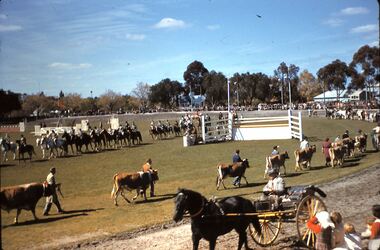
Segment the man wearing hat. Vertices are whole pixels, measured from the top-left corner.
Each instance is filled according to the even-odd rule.
[[[51,168],[46,180],[50,187],[52,192],[52,195],[47,197],[46,199],[46,203],[43,214],[45,216],[49,215],[49,212],[53,202],[56,206],[59,214],[60,213],[64,213],[64,212],[60,205],[56,191],[56,188],[59,184],[56,183],[55,175],[56,173],[56,169],[57,168],[53,167]]]

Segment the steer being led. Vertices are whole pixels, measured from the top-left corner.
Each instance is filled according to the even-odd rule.
[[[226,190],[223,179],[224,179],[228,176],[233,177],[238,177],[236,176],[243,177],[245,180],[248,186],[248,182],[245,176],[246,167],[247,168],[249,168],[249,164],[248,159],[245,159],[241,162],[239,162],[231,164],[220,163],[217,165],[217,169],[218,173],[216,181],[216,188],[218,191],[221,182]],[[240,188],[240,184],[239,182],[239,186]]]
[[[117,198],[120,192],[120,194],[129,204],[130,202],[126,196],[124,195],[123,190],[127,190],[129,191],[136,190],[136,196],[132,197],[132,201],[136,199],[139,194],[143,195],[145,200],[147,200],[146,195],[146,189],[149,188],[151,181],[159,181],[158,174],[158,170],[153,170],[149,172],[125,173],[118,173],[114,175],[113,180],[113,188],[111,194],[111,198],[115,199],[114,200],[114,205],[118,206],[117,202]]]
[[[306,149],[298,149],[294,152],[296,164],[295,169],[295,171],[300,170],[305,166],[308,168],[306,169],[310,169],[311,165],[311,160],[314,152],[315,154],[316,150],[316,145],[312,145],[309,147],[304,148]]]
[[[8,212],[13,209],[17,209],[16,218],[15,216],[14,223],[17,224],[18,222],[18,217],[20,214],[22,209],[29,210],[31,211],[35,220],[39,220],[38,219],[35,214],[36,205],[40,198],[52,195],[52,187],[46,182],[42,183],[31,183],[22,185],[7,187],[2,188],[0,192],[0,199],[1,209],[5,210]],[[58,184],[56,188],[59,188]]]

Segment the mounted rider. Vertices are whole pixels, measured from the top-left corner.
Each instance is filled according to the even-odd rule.
[[[4,143],[3,141],[4,146],[8,149],[10,148],[11,140],[10,135],[9,137],[8,133],[6,133],[3,139]]]
[[[131,127],[131,130],[134,132],[136,132],[138,129],[133,120]]]
[[[26,139],[23,134],[22,134],[20,138],[20,144],[24,146],[26,146]]]

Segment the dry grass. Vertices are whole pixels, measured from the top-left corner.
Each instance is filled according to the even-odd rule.
[[[334,138],[348,129],[353,135],[359,128],[368,133],[374,124],[358,121],[332,121],[319,118],[303,118],[304,132],[317,147],[317,152],[312,162],[313,170],[294,173],[294,159],[293,152],[299,145],[298,140],[258,141],[230,142],[204,145],[186,148],[182,146],[182,136],[154,142],[147,134],[150,116],[143,119],[135,117],[138,126],[143,133],[144,145],[93,154],[89,153],[80,156],[33,162],[19,165],[17,161],[12,161],[7,165],[1,167],[1,187],[32,182],[43,182],[51,166],[57,167],[57,180],[63,184],[62,189],[65,196],[61,201],[64,209],[70,213],[62,215],[55,214],[55,208],[52,209],[53,216],[42,217],[44,198],[37,204],[37,216],[41,219],[35,223],[30,212],[23,211],[19,219],[20,224],[16,226],[12,225],[15,211],[1,213],[1,228],[2,245],[4,249],[17,249],[49,247],[46,243],[53,240],[58,244],[70,242],[81,239],[116,233],[171,220],[173,209],[173,197],[178,187],[184,187],[196,190],[208,197],[214,195],[218,197],[234,195],[241,195],[254,199],[260,195],[256,192],[261,190],[265,182],[263,175],[266,155],[270,153],[273,145],[280,145],[280,150],[287,150],[291,159],[286,162],[288,175],[285,180],[288,185],[326,182],[368,167],[379,162],[379,153],[369,153],[348,161],[343,168],[333,169],[324,167],[324,162],[320,147],[322,140],[326,137]],[[119,207],[115,207],[110,197],[112,186],[112,177],[115,173],[123,171],[132,172],[140,170],[141,166],[147,158],[152,158],[154,168],[158,168],[160,180],[156,185],[156,196],[144,203],[140,197],[135,204],[127,204],[120,196]],[[241,156],[249,159],[251,167],[246,174],[250,185],[232,189],[232,179],[226,180],[227,190],[215,191],[216,168],[217,162],[230,162],[233,153],[238,147],[241,152]],[[28,136],[28,142],[34,144],[33,136]],[[40,150],[36,149],[38,154],[40,159]],[[368,140],[370,151],[372,146]],[[12,135],[13,139],[19,135]]]

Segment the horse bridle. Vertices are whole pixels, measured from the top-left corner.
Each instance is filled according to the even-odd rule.
[[[205,202],[203,198],[202,199],[202,204],[200,210],[194,214],[190,214],[191,219],[192,218],[196,217],[202,213],[204,209],[204,206]]]

